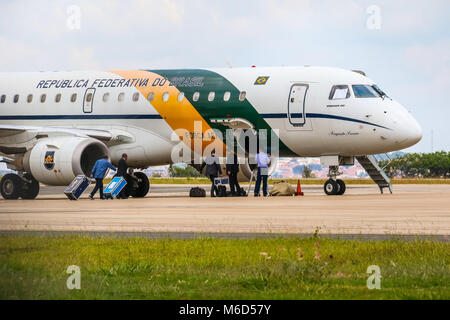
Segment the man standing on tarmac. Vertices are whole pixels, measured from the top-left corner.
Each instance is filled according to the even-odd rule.
[[[127,161],[128,157],[126,153],[124,153],[118,163],[117,173],[116,176],[118,177],[122,177],[127,181],[127,185],[121,191],[118,196],[118,198],[122,199],[126,199],[128,198],[127,191],[125,190],[129,189],[129,187],[130,179],[128,173],[128,168]]]
[[[239,165],[237,155],[233,152],[230,151],[227,156],[226,171],[229,177],[229,180],[230,188],[232,196],[239,196],[241,190],[237,177],[239,170]]]
[[[212,152],[211,150],[211,155],[206,158],[202,165],[200,169],[200,173],[206,165],[206,173],[205,171],[206,176],[210,179],[212,183],[211,188],[211,197],[215,197],[214,192],[217,196],[217,188],[214,183],[214,179],[218,177],[219,174],[222,174],[221,166],[220,165],[219,160],[215,155],[215,150],[213,150]]]
[[[268,169],[271,163],[270,158],[268,154],[264,152],[262,148],[260,148],[260,150],[256,157],[258,169],[257,173],[257,177],[254,192],[254,196],[256,197],[260,196],[259,191],[260,193],[260,189],[261,179],[263,182],[263,194],[265,198],[268,194],[267,189]]]
[[[106,155],[101,159],[97,160],[92,170],[91,177],[95,178],[96,182],[96,184],[93,190],[89,196],[90,200],[94,200],[94,196],[95,194],[99,189],[100,192],[100,199],[104,200],[103,193],[103,180],[105,176],[108,169],[109,168],[113,170],[114,171],[116,171],[116,169],[108,160],[108,156]]]

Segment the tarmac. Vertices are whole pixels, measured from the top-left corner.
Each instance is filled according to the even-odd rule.
[[[63,193],[64,187],[42,187],[39,197],[35,200],[0,200],[0,232],[79,233],[106,233],[131,236],[168,237],[188,238],[198,235],[207,235],[231,237],[247,237],[293,235],[311,235],[315,233],[326,236],[356,236],[372,238],[405,237],[429,237],[447,241],[450,233],[450,185],[394,185],[394,194],[380,194],[377,185],[347,185],[347,193],[343,196],[325,196],[321,185],[307,185],[302,188],[306,196],[288,197],[257,197],[197,198],[189,198],[188,193],[191,185],[152,185],[149,194],[146,198],[121,200],[89,200],[87,191],[79,201],[69,201]],[[209,185],[204,187],[209,194]]]

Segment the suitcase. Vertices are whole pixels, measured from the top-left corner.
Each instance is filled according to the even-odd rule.
[[[245,190],[243,190],[245,189],[241,187],[238,193],[239,196],[247,196],[247,194]]]
[[[78,175],[66,189],[63,193],[71,200],[77,200],[87,188],[89,186],[90,182],[90,181],[86,176],[82,175]]]
[[[216,196],[219,197],[227,197],[227,193],[226,186],[224,185],[219,185],[217,188],[217,192]]]
[[[126,185],[127,184],[126,180],[122,177],[116,177],[111,180],[111,181],[106,187],[103,192],[105,198],[108,199],[112,199],[116,198]]]
[[[190,189],[190,197],[206,197],[206,193],[204,189],[198,187],[194,187]]]
[[[214,179],[214,184],[217,186],[224,185],[228,185],[229,183],[229,178],[227,177],[219,177]]]

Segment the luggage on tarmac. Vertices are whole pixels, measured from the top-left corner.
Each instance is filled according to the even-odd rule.
[[[206,191],[203,189],[198,187],[194,187],[190,189],[190,197],[206,197]]]
[[[122,177],[116,177],[111,180],[111,181],[106,187],[103,192],[105,198],[108,199],[113,199],[117,197],[122,190],[126,185],[127,184],[126,180]]]
[[[227,197],[227,190],[225,185],[219,185],[217,188],[217,192],[216,196],[219,197]]]
[[[214,184],[217,186],[224,185],[228,185],[229,183],[229,178],[227,177],[219,177],[214,179]]]
[[[284,181],[280,181],[280,182],[275,183],[269,193],[272,196],[291,196],[295,195],[296,190],[288,183]]]
[[[82,175],[78,175],[66,189],[63,193],[71,200],[77,200],[87,188],[89,186],[90,182],[90,181],[86,176]]]
[[[247,196],[247,194],[245,190],[243,190],[245,189],[241,187],[239,190],[238,195],[239,196]]]

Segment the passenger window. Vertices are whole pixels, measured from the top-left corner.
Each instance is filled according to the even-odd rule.
[[[76,102],[77,96],[76,92],[75,94],[74,92],[71,96],[71,102],[73,102],[71,103]]]
[[[162,100],[165,102],[167,102],[169,98],[169,93],[167,92],[165,92],[162,97]]]
[[[46,100],[46,94],[42,94],[40,99],[41,103],[44,103]]]
[[[179,102],[183,101],[184,97],[184,92],[180,92],[178,95],[178,98],[177,98]]]
[[[2,95],[0,99],[1,104],[2,103],[5,103],[6,99],[6,95]]]
[[[139,100],[139,92],[135,92],[132,97],[132,100],[135,102]]]
[[[215,97],[215,92],[210,92],[208,95],[208,101],[213,101]]]
[[[91,102],[92,100],[92,93],[88,93],[86,97],[86,102]]]
[[[352,85],[353,91],[356,98],[373,98],[380,97],[380,95],[375,89],[368,85]]]
[[[30,103],[32,102],[33,96],[34,95],[30,94],[27,96],[27,102]]]
[[[331,100],[346,99],[350,97],[350,91],[348,86],[346,85],[336,85],[332,87],[329,97],[329,100]]]
[[[58,103],[61,101],[61,95],[59,92],[55,97],[55,102]]]
[[[151,91],[148,95],[147,99],[149,100],[147,101],[151,101],[150,102],[154,100],[154,93],[152,92]]]
[[[13,99],[14,103],[17,103],[19,100],[19,96],[20,95],[16,94]]]
[[[200,96],[200,93],[199,92],[195,92],[193,95],[193,101],[198,101]]]
[[[240,93],[239,98],[240,101],[244,101],[246,98],[246,92],[244,91]]]
[[[122,91],[118,96],[118,100],[119,102],[123,102],[124,101],[124,97],[125,95]]]
[[[224,101],[229,101],[231,95],[232,94],[228,91],[224,93],[224,99],[223,97]]]
[[[109,93],[104,93],[103,98],[103,102],[107,102],[109,99]]]

